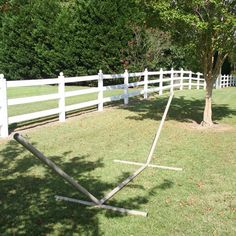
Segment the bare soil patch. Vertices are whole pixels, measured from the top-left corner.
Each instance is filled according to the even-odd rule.
[[[230,132],[235,130],[236,129],[232,126],[228,124],[220,123],[215,123],[211,126],[203,126],[192,120],[191,120],[188,122],[181,123],[181,126],[189,130],[199,131],[216,132]]]

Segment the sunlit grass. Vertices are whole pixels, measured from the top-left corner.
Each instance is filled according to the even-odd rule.
[[[204,91],[177,91],[169,112],[168,119],[165,123],[154,157],[153,164],[182,167],[184,171],[178,172],[155,169],[147,169],[131,183],[111,199],[107,204],[149,212],[148,218],[129,216],[102,210],[87,208],[77,204],[55,201],[54,194],[88,200],[68,185],[22,147],[14,141],[2,141],[0,145],[0,202],[1,206],[0,229],[0,235],[235,235],[236,229],[235,221],[236,217],[236,174],[235,170],[236,158],[236,88],[228,88],[214,91],[214,99],[213,112],[215,121],[229,125],[233,129],[219,132],[191,129],[188,122],[192,120],[200,121],[204,105]],[[99,112],[86,114],[68,119],[65,123],[54,123],[34,129],[24,131],[23,135],[48,157],[54,161],[96,196],[101,198],[127,176],[134,171],[137,167],[112,162],[117,159],[143,162],[146,158],[154,135],[167,101],[167,95],[160,97],[152,97],[148,100],[133,99],[126,108],[122,105]]]

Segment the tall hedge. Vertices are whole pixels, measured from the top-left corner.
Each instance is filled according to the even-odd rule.
[[[80,3],[77,10],[77,23],[78,28],[77,28],[79,36],[76,38],[80,41],[78,43],[81,56],[81,65],[83,65],[82,73],[94,74],[101,68],[107,73],[123,71],[125,64],[125,55],[124,54],[125,50],[129,45],[129,41],[133,39],[134,35],[133,34],[132,25],[140,23],[142,16],[138,9],[132,1],[120,0],[93,0],[89,2],[85,0],[83,5]]]
[[[53,31],[55,20],[58,16],[58,12],[61,10],[57,0],[52,0],[49,1],[45,0],[35,1],[25,0],[14,0],[12,1],[2,1],[1,8],[1,28],[0,51],[0,71],[5,74],[6,78],[11,79],[28,79],[39,78],[47,76],[51,76],[51,71],[49,68],[49,53],[52,48],[51,33]]]
[[[15,0],[11,1],[1,1],[0,6],[1,33],[0,44],[0,72],[5,74],[6,78],[11,79],[31,79],[57,76],[61,70],[67,75],[95,74],[100,69],[107,73],[123,71],[124,65],[124,49],[128,47],[128,43],[133,37],[133,32],[131,26],[142,19],[138,14],[138,10],[132,1],[118,0],[84,0],[79,1],[39,0]]]
[[[93,74],[97,74],[99,69],[102,69],[104,73],[116,73],[123,72],[125,68],[134,71],[139,71],[147,67],[155,70],[161,67],[168,68],[172,66],[182,66],[186,63],[182,55],[183,50],[173,45],[169,36],[158,30],[148,29],[145,20],[145,14],[141,6],[137,6],[133,0],[51,0],[0,0],[0,73],[4,73],[5,77],[12,80],[19,79],[32,79],[52,77],[58,76],[59,72],[63,71],[66,76]]]

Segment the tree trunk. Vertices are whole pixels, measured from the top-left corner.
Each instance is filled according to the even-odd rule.
[[[205,107],[203,116],[203,120],[201,124],[203,126],[211,126],[213,125],[212,116],[212,96],[213,86],[213,82],[211,81],[207,81],[206,84],[207,84],[206,89],[205,103]]]

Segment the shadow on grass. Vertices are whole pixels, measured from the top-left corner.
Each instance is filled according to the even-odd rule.
[[[194,98],[190,99],[183,96],[178,97],[174,97],[169,110],[167,119],[171,120],[175,120],[181,122],[190,122],[194,121],[200,124],[202,120],[205,103],[205,100],[196,99]],[[128,119],[142,120],[147,119],[161,120],[163,113],[167,103],[167,98],[163,96],[160,96],[155,99],[143,100],[141,101],[137,99],[132,99],[130,104],[125,108],[132,111],[136,113],[134,116],[129,116]],[[219,121],[226,117],[229,117],[236,114],[236,110],[232,109],[226,104],[213,104],[213,121]]]
[[[1,173],[1,177],[0,184],[1,188],[0,195],[1,206],[0,235],[45,235],[53,232],[59,235],[72,235],[74,231],[78,230],[81,234],[94,235],[99,235],[98,222],[96,215],[96,211],[89,211],[79,205],[69,204],[65,202],[55,202],[54,195],[58,194],[66,196],[73,196],[80,199],[85,199],[82,195],[68,185],[59,177],[47,168],[41,173],[32,173],[32,168],[45,166],[35,158],[22,147],[13,140],[0,153],[3,158],[0,163]],[[110,186],[105,183],[98,182],[94,177],[83,174],[96,168],[104,166],[102,161],[93,162],[85,161],[85,157],[81,156],[75,157],[68,162],[63,162],[63,156],[68,153],[62,153],[62,156],[50,156],[49,158],[59,164],[65,172],[69,173],[77,179],[83,184],[94,192],[97,184],[103,185],[103,189]]]
[[[86,197],[64,182],[64,180],[50,171],[46,166],[34,157],[25,149],[15,141],[10,141],[0,152],[0,166],[1,170],[0,179],[0,184],[1,188],[0,195],[1,216],[0,221],[0,235],[46,235],[50,234],[61,235],[104,235],[99,226],[99,214],[103,214],[107,217],[124,217],[125,215],[115,212],[107,211],[99,209],[92,209],[78,204],[61,201],[57,202],[53,196],[60,195],[84,200],[88,200]],[[71,153],[68,151],[59,156],[50,156],[48,157],[60,166],[63,170],[76,179],[93,194],[97,197],[102,197],[104,192],[108,192],[115,186],[126,178],[129,173],[123,173],[115,183],[107,183],[99,180],[99,178],[89,173],[93,170],[104,166],[102,159],[95,162],[89,162],[87,156],[76,156],[69,160],[65,161],[65,156]],[[147,203],[149,199],[157,189],[166,189],[160,185],[149,191],[145,190],[142,186],[134,185],[133,187],[142,189],[145,195],[141,196],[129,197],[125,200],[117,202],[111,198],[108,204],[123,207],[130,209],[140,209],[141,205]],[[37,147],[37,142],[32,144]],[[167,183],[168,187],[172,185]]]

